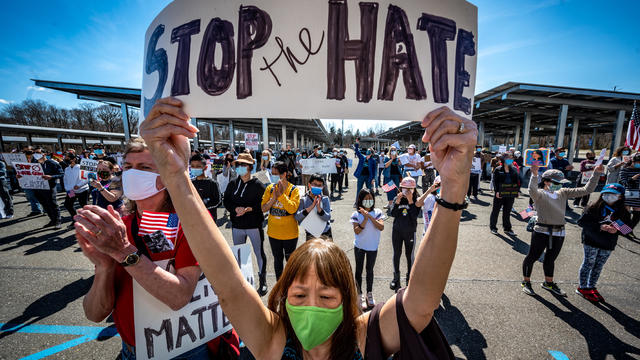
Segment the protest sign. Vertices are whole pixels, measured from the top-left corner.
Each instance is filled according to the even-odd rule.
[[[2,157],[8,166],[12,166],[12,164],[17,162],[24,163],[28,163],[27,159],[25,154],[21,153],[2,153]]]
[[[605,156],[606,154],[606,150],[608,149],[604,148],[606,149],[602,149],[597,160],[595,164],[595,168],[596,167],[602,164]]]
[[[185,111],[193,117],[272,118],[335,118],[421,120],[428,111],[444,105],[470,119],[473,107],[477,53],[477,8],[465,0],[416,0],[365,2],[298,0],[265,0],[243,5],[233,1],[189,0],[175,0],[166,6],[149,25],[145,35],[141,113],[147,115],[157,99],[173,95],[185,102]]]
[[[202,274],[197,284],[191,300],[188,304],[179,310],[174,311],[150,294],[135,281],[133,281],[134,315],[136,347],[136,359],[168,359],[173,358],[207,342],[230,330],[232,326],[222,311],[217,296],[208,280]],[[254,281],[251,257],[251,245],[247,243],[231,247],[233,253],[245,279],[253,286]],[[159,266],[165,269],[169,260],[155,262]]]
[[[245,133],[245,148],[250,150],[257,151],[258,149],[258,134],[256,133]]]
[[[502,145],[500,147],[499,145],[498,152],[501,153],[506,153],[507,151],[507,147]]]
[[[21,188],[26,189],[35,189],[48,190],[50,189],[48,181],[43,179],[42,177],[44,174],[42,166],[40,163],[26,163],[14,162],[13,165],[16,171],[16,175],[19,176],[18,181]]]
[[[482,158],[474,157],[472,160],[472,170],[471,168],[472,173],[478,173],[478,174],[482,172],[481,165]]]
[[[392,144],[391,143],[391,147],[394,147],[399,150],[400,149],[401,149],[400,143],[397,141],[395,142]]]
[[[314,158],[310,159],[301,159],[300,162],[302,166],[302,173],[310,175],[311,174],[329,174],[337,172],[334,158]]]
[[[550,159],[550,150],[545,148],[539,149],[529,149],[525,150],[524,159],[523,163],[525,167],[530,167],[534,162],[538,162],[538,165],[542,167],[548,167]]]
[[[500,198],[506,198],[517,197],[519,193],[519,184],[515,183],[502,183],[500,184],[499,195],[500,193]]]
[[[260,182],[265,185],[268,185],[272,183],[270,177],[270,173],[266,170],[261,170],[263,171],[259,171],[253,174],[252,177],[257,179]]]
[[[80,162],[80,178],[83,180],[97,180],[97,172],[98,160],[88,159],[83,158]]]
[[[314,209],[306,216],[300,224],[305,230],[315,237],[320,237],[326,228],[327,222],[321,219],[316,210]]]

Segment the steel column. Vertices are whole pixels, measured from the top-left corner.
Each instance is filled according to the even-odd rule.
[[[229,122],[229,150],[233,152],[235,151],[235,132],[233,124],[233,120],[230,119]]]
[[[129,142],[131,137],[130,138],[129,120],[128,111],[128,107],[126,103],[121,103],[122,121],[123,125],[123,129],[125,137],[125,142]]]
[[[568,110],[568,105],[564,104],[561,107],[558,120],[557,130],[555,144],[556,149],[564,146],[564,140]]]
[[[532,116],[530,112],[525,112],[524,125],[523,133],[522,148],[523,151],[527,149],[529,145],[530,139],[530,134],[531,118]]]
[[[579,123],[579,119],[574,119],[572,127],[572,131],[571,135],[568,160],[570,164],[572,164],[575,156],[576,156],[576,152]]]
[[[198,148],[199,150],[199,133],[196,133],[195,137],[193,139],[193,148],[197,150]],[[193,126],[198,127],[198,123],[197,118],[191,118],[191,122]]]
[[[262,149],[263,151],[269,148],[269,144],[268,125],[268,119],[266,118],[262,118],[262,139],[263,147]]]
[[[625,119],[626,110],[618,110],[616,114],[616,125],[614,135],[614,140],[612,143],[610,154],[609,153],[610,157],[611,158],[615,149],[616,148],[621,145],[620,144],[622,139],[622,135]]]

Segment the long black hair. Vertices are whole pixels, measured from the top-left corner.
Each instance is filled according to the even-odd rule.
[[[371,208],[372,209],[376,208],[375,207],[375,195],[372,190],[364,188],[358,193],[358,194],[356,206],[356,209],[359,209],[361,207],[367,209],[367,208],[363,206],[363,201],[367,195],[371,195],[371,198],[372,196],[374,202]]]
[[[614,217],[617,219],[623,219],[623,221],[630,217],[630,213],[628,211],[625,206],[625,198],[624,194],[621,194],[619,200],[612,205],[608,205],[614,212]],[[584,213],[592,214],[597,216],[601,211],[605,204],[606,204],[602,198],[602,193],[600,193],[598,199],[590,204],[584,209]]]

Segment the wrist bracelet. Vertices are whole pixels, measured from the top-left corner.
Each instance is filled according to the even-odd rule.
[[[469,204],[465,197],[465,199],[462,204],[452,203],[448,202],[443,199],[442,199],[439,194],[436,198],[437,203],[445,208],[457,211],[463,210],[467,208]]]

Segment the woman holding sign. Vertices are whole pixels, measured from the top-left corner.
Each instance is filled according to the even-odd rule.
[[[129,206],[130,214],[122,218],[110,204],[107,209],[91,205],[79,210],[74,218],[77,240],[84,254],[95,266],[95,276],[92,285],[83,302],[86,318],[99,323],[111,314],[122,340],[122,359],[135,359],[137,345],[135,334],[133,279],[151,295],[175,311],[189,303],[201,273],[184,234],[177,223],[176,236],[170,239],[165,236],[162,246],[149,241],[148,236],[141,236],[142,222],[148,212],[173,214],[172,200],[157,172],[157,168],[144,141],[139,138],[132,141],[127,147],[124,154],[123,188],[125,197],[130,200]],[[207,349],[206,344],[178,357],[182,359],[207,359]],[[157,266],[154,261],[173,259],[175,271],[171,272]],[[196,191],[197,200],[202,204]]]
[[[466,207],[465,196],[468,184],[468,173],[477,136],[476,124],[445,107],[430,112],[421,123],[426,129],[422,140],[430,143],[432,159],[443,180],[440,195],[430,227],[416,257],[408,287],[392,297],[385,303],[378,304],[372,312],[360,313],[352,271],[346,254],[335,243],[315,240],[306,242],[292,254],[282,275],[271,292],[268,305],[264,305],[255,290],[246,282],[226,241],[210,217],[190,182],[185,164],[189,148],[188,138],[194,137],[197,131],[182,108],[182,103],[174,98],[166,98],[158,101],[140,128],[141,135],[148,143],[179,215],[190,243],[207,277],[215,289],[224,312],[256,359],[363,359],[385,359],[398,352],[403,359],[454,359],[453,354],[433,317],[434,310],[438,308],[455,254],[461,210]]]
[[[576,188],[563,188],[563,183],[568,183],[561,170],[555,169],[548,170],[543,173],[540,182],[538,178],[539,165],[535,163],[531,165],[531,177],[528,188],[530,197],[534,201],[538,219],[533,231],[529,251],[523,262],[523,281],[521,285],[524,292],[529,295],[535,295],[531,285],[530,278],[534,264],[545,251],[543,267],[546,280],[541,284],[542,288],[560,296],[566,296],[565,292],[553,281],[555,260],[559,254],[563,244],[565,235],[565,213],[568,199],[582,196],[592,193],[597,185],[599,176],[603,171],[604,167],[600,165],[594,169],[594,174],[584,187]]]

